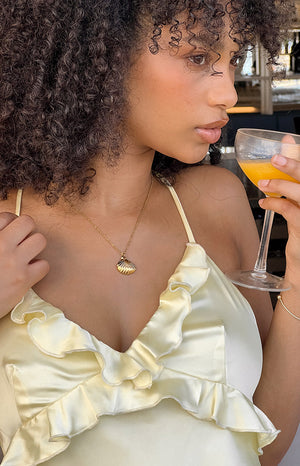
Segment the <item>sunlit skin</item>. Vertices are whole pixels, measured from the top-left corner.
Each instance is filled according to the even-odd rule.
[[[130,95],[131,110],[127,124],[128,136],[132,144],[141,152],[155,149],[174,158],[189,163],[199,162],[205,156],[211,143],[216,141],[220,132],[215,130],[207,141],[207,132],[195,130],[206,125],[210,127],[220,127],[225,125],[228,119],[226,110],[236,104],[237,96],[233,83],[236,64],[237,45],[225,34],[220,44],[214,47],[221,53],[220,59],[213,65],[217,58],[216,54],[200,44],[195,49],[183,39],[179,49],[175,52],[170,50],[169,43],[169,32],[166,27],[159,42],[161,49],[158,54],[154,55],[147,50],[138,58],[132,69],[128,84]],[[215,126],[212,122],[218,122]]]
[[[228,35],[229,29],[225,28],[218,43],[213,48],[221,55],[216,63],[218,55],[199,43],[196,49],[187,43],[187,37],[183,37],[179,48],[176,52],[168,46],[171,36],[168,25],[163,30],[158,54],[154,55],[149,51],[149,39],[145,42],[143,50],[133,59],[133,64],[127,82],[130,109],[125,124],[124,151],[116,170],[108,170],[101,158],[97,160],[95,166],[99,175],[92,186],[92,190],[103,207],[111,214],[111,208],[115,206],[115,196],[120,197],[122,204],[122,213],[126,207],[126,199],[132,209],[132,192],[129,186],[132,182],[142,194],[138,194],[138,202],[149,184],[151,167],[155,150],[187,163],[199,162],[206,156],[211,141],[215,143],[219,136],[208,142],[197,128],[205,126],[218,127],[213,130],[216,134],[228,122],[227,109],[235,105],[237,96],[234,86],[234,74],[240,54],[236,44]]]
[[[158,307],[158,298],[181,259],[187,238],[181,220],[167,189],[155,181],[147,207],[128,254],[138,268],[136,273],[125,279],[115,269],[117,254],[93,229],[61,199],[52,209],[42,203],[41,198],[28,188],[24,192],[22,213],[32,215],[34,220],[22,215],[17,219],[1,213],[0,224],[3,251],[11,268],[5,268],[1,256],[0,269],[6,272],[1,277],[0,316],[5,315],[17,303],[11,300],[23,295],[31,285],[42,298],[63,310],[66,316],[116,350],[125,351],[150,319]],[[76,206],[97,225],[121,248],[127,242],[148,189],[151,175],[151,166],[155,150],[188,163],[198,162],[204,158],[209,147],[208,139],[217,137],[219,128],[227,122],[227,110],[237,102],[233,83],[238,47],[228,36],[228,27],[215,48],[221,55],[219,60],[200,44],[195,50],[183,39],[176,54],[170,53],[168,25],[163,31],[158,55],[152,55],[145,44],[144,51],[136,57],[127,81],[130,109],[126,124],[124,151],[117,166],[109,169],[99,158],[95,164],[97,173],[88,195]],[[223,169],[204,165],[179,173],[175,186],[193,229],[196,240],[223,271],[252,267],[257,253],[257,233],[244,190],[235,176]],[[299,402],[299,329],[289,315],[277,307],[274,318],[268,297],[251,290],[243,292],[251,304],[265,345],[263,374],[254,398],[255,402],[283,432],[276,443],[266,449],[260,464],[267,466],[277,464],[290,443],[298,424]],[[266,199],[262,205],[283,215],[288,221],[290,234],[287,249],[287,278],[293,285],[293,289],[283,294],[284,303],[299,316],[300,290],[300,184],[283,180],[265,181],[263,189],[280,194],[288,199]],[[278,156],[271,161],[277,168],[300,181],[300,162],[287,158],[280,165]],[[8,200],[2,202],[1,212],[14,212],[16,193],[12,193]],[[287,398],[294,410],[286,410]],[[15,284],[15,276],[21,276],[22,280]],[[42,234],[34,236],[35,230]]]
[[[151,54],[146,43],[143,52],[136,58],[127,82],[130,104],[130,109],[126,124],[124,151],[121,155],[119,164],[113,168],[107,167],[99,157],[95,164],[97,173],[88,196],[77,203],[77,207],[97,224],[121,250],[127,242],[148,189],[151,176],[151,166],[155,149],[189,163],[203,160],[209,147],[208,138],[217,138],[220,128],[227,123],[226,110],[236,103],[236,94],[233,83],[234,79],[236,44],[229,38],[227,28],[217,49],[221,54],[220,60],[212,66],[218,56],[214,53],[210,54],[203,46],[194,49],[183,39],[177,54],[171,53],[168,44],[170,34],[168,25],[164,30],[160,43],[162,48],[157,55]],[[182,257],[186,240],[186,235],[173,202],[166,188],[154,182],[148,205],[128,253],[129,259],[137,262],[138,271],[126,281],[114,268],[119,258],[117,253],[110,247],[76,214],[70,212],[70,206],[62,200],[50,211],[31,190],[25,190],[23,202],[23,213],[33,212],[37,227],[48,240],[47,248],[41,256],[50,263],[50,272],[33,287],[39,295],[63,310],[67,316],[114,348],[126,349],[152,316],[158,304],[158,298]],[[221,266],[225,261],[214,248],[214,257]],[[150,241],[156,244],[154,248],[145,247]],[[9,206],[8,210],[13,210],[14,195]],[[81,287],[80,283],[87,283],[89,287]],[[205,242],[206,233],[199,241]],[[77,262],[80,252],[80,268]],[[99,301],[103,305],[99,313]],[[82,314],[82,308],[90,310]],[[104,285],[99,290],[99,281]],[[166,254],[168,261],[162,260]]]

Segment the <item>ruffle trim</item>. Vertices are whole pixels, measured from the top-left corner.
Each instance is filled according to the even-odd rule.
[[[95,353],[102,369],[102,375],[105,382],[111,385],[119,385],[124,381],[139,378],[137,385],[141,388],[147,388],[151,383],[151,378],[159,375],[161,367],[158,363],[158,359],[171,352],[180,345],[182,338],[182,325],[185,318],[191,311],[191,295],[204,285],[209,275],[205,252],[201,246],[193,243],[188,243],[182,260],[169,280],[167,289],[161,294],[158,308],[152,317],[127,351],[123,353],[116,351],[64,316],[62,311],[43,300],[31,289],[12,311],[11,318],[15,324],[27,324],[28,333],[32,341],[38,349],[47,355],[58,358],[64,358],[68,353],[84,351],[90,351]],[[162,328],[165,334],[161,337]]]
[[[276,437],[278,433],[266,416],[243,395],[237,390],[226,385],[196,378],[190,378],[181,374],[171,374],[171,370],[165,369],[161,380],[152,389],[134,392],[128,383],[117,387],[110,387],[103,385],[100,373],[79,385],[60,399],[44,409],[26,423],[17,431],[3,460],[3,466],[16,466],[22,456],[22,466],[34,466],[48,460],[65,450],[73,437],[93,427],[102,415],[113,415],[132,412],[153,407],[165,398],[173,399],[179,403],[183,409],[200,420],[215,422],[219,427],[236,432],[253,433],[257,435],[257,452],[261,454],[262,448],[272,442]],[[168,388],[170,376],[172,377],[172,389]],[[69,417],[66,413],[72,413]]]
[[[159,307],[145,327],[126,352],[121,353],[111,348],[65,317],[61,310],[42,300],[32,289],[12,311],[11,318],[14,323],[21,325],[27,324],[28,335],[36,347],[45,354],[57,358],[65,358],[68,353],[89,351],[94,353],[100,368],[99,373],[83,381],[60,398],[47,405],[35,416],[22,425],[17,431],[3,460],[3,466],[15,466],[22,457],[22,466],[34,466],[50,459],[67,448],[71,438],[94,426],[102,415],[127,413],[156,406],[162,400],[168,398],[174,399],[187,411],[201,420],[212,421],[222,428],[238,432],[252,432],[257,434],[257,452],[261,453],[263,447],[272,442],[278,433],[268,418],[239,391],[224,384],[206,380],[163,367],[160,359],[175,350],[182,343],[182,326],[185,318],[191,311],[191,297],[207,280],[209,273],[205,252],[201,246],[189,242],[182,260],[169,280],[167,289],[161,294]]]

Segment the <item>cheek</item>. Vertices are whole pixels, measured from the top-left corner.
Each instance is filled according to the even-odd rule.
[[[133,76],[131,83],[132,95],[132,100],[133,104],[145,107],[151,112],[151,108],[158,115],[164,113],[174,112],[173,117],[176,117],[177,110],[183,112],[186,106],[191,106],[196,104],[195,97],[199,90],[199,76],[197,79],[197,73],[194,73],[187,69],[186,63],[182,60],[173,58],[163,53],[153,56],[148,56],[141,61]]]
[[[139,116],[147,121],[151,120],[151,124],[156,125],[163,125],[165,129],[180,130],[184,128],[186,123],[188,127],[195,118],[198,119],[197,113],[199,112],[199,99],[196,99],[196,88],[191,81],[191,79],[185,76],[168,73],[160,73],[160,75],[146,78],[137,91],[137,97],[139,109],[138,111],[144,114]]]
[[[207,90],[206,79],[198,73],[188,70],[185,63],[180,60],[172,60],[166,64],[166,57],[161,65],[156,55],[153,61],[141,64],[130,81],[130,98],[131,108],[129,125],[130,133],[138,144],[153,148],[170,156],[189,163],[197,162],[205,156],[208,149],[208,144],[200,144],[193,134],[194,128],[205,115],[205,97]]]
[[[193,97],[195,94],[196,83],[194,83],[192,77],[186,73],[171,70],[169,71],[162,72],[157,76],[153,76],[148,85],[150,96],[162,104],[167,103],[171,106],[175,107],[183,106],[187,104],[191,105],[194,101]]]

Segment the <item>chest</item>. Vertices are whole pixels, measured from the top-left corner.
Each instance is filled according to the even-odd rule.
[[[74,321],[99,339],[115,349],[122,351],[126,350],[148,322],[159,306],[161,293],[166,289],[169,279],[182,259],[186,246],[186,239],[183,234],[170,238],[166,235],[165,241],[155,242],[152,246],[145,249],[141,247],[129,258],[136,263],[137,271],[132,275],[128,276],[122,275],[116,270],[117,255],[107,247],[103,248],[89,240],[84,244],[94,244],[94,248],[87,247],[80,251],[76,248],[64,248],[64,254],[59,254],[52,248],[46,252],[51,268],[47,277],[36,285],[34,289],[42,298],[60,308],[70,320]]]
[[[128,259],[135,263],[137,270],[133,275],[123,275],[118,272],[116,265],[120,258],[118,253],[97,238],[92,230],[91,234],[87,233],[82,239],[74,237],[70,240],[62,231],[58,242],[57,234],[49,238],[47,247],[43,255],[48,261],[50,265],[50,272],[44,279],[35,285],[34,289],[38,295],[63,311],[67,318],[75,322],[105,343],[120,351],[126,350],[144,327],[159,306],[160,295],[167,286],[169,279],[182,259],[186,245],[185,231],[170,236],[167,234],[159,239],[154,235],[153,244],[145,243],[142,237],[137,239],[132,251],[128,250]]]
[[[47,246],[41,256],[49,262],[50,271],[44,279],[35,285],[34,289],[40,297],[62,310],[67,317],[113,348],[123,352],[128,348],[158,308],[161,293],[166,289],[169,279],[182,259],[188,239],[182,220],[173,202],[167,196],[167,202],[161,202],[159,211],[150,212],[149,219],[139,225],[139,229],[127,253],[128,259],[135,263],[137,269],[135,273],[128,276],[120,274],[115,267],[121,256],[92,228],[78,216],[65,218],[46,215],[41,210],[36,217],[37,229],[43,233],[47,239]],[[198,210],[198,216],[187,214],[196,239],[221,269],[228,265],[228,261],[234,257],[234,248],[231,236],[219,223],[215,216],[208,216],[206,212],[201,215]],[[114,243],[119,245],[126,244],[127,236],[120,234]]]

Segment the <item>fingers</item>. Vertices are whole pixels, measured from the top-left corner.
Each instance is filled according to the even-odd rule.
[[[300,204],[300,184],[295,184],[297,183],[285,180],[276,179],[272,180],[260,180],[258,183],[258,187],[264,192],[270,195],[275,197],[279,197],[283,196],[295,202]]]
[[[300,148],[299,143],[297,146],[295,139],[292,135],[286,134],[282,139],[282,145],[281,154],[286,157],[292,158],[296,160],[300,160]]]
[[[17,250],[19,255],[23,258],[24,263],[29,263],[45,249],[46,245],[46,238],[40,233],[34,233],[26,238],[26,239],[22,241]]]
[[[49,272],[49,264],[44,260],[36,259],[39,254],[46,248],[46,239],[41,233],[33,231],[36,229],[35,223],[31,217],[27,215],[23,215],[18,217],[9,213],[5,213],[0,216],[0,272],[5,270],[2,282],[6,280],[8,284],[11,283],[17,291],[19,289],[28,288],[43,278]]]
[[[300,221],[299,208],[298,204],[291,201],[287,199],[269,197],[264,199],[259,200],[259,205],[264,209],[268,210],[272,210],[281,215],[286,219],[289,225],[289,229],[295,231],[299,231],[299,239],[300,237]]]
[[[277,194],[277,196],[284,196],[289,199],[295,202],[300,203],[300,162],[294,159],[280,155],[275,155],[271,161],[273,166],[278,170],[282,171],[282,179],[279,179],[280,175],[278,175],[278,179],[266,180],[260,180],[258,183],[259,188],[264,192],[268,193]],[[294,145],[293,147],[299,147]]]
[[[259,203],[262,208],[273,210],[285,218],[292,229],[296,231],[300,231],[300,217],[299,213],[300,201],[300,162],[294,159],[280,155],[274,155],[271,161],[273,166],[282,172],[282,179],[260,180],[258,183],[259,188],[264,192],[268,193],[272,193],[270,197],[260,200]],[[297,145],[290,144],[290,146],[297,147]],[[283,195],[285,199],[281,198]]]
[[[297,159],[293,157],[288,156],[280,155],[277,154],[272,157],[271,162],[273,166],[285,173],[296,179],[296,180],[300,181],[300,166],[299,159]],[[292,146],[290,147],[294,147],[298,150],[299,150],[299,146]]]
[[[33,220],[30,216],[26,215],[21,215],[13,220],[7,225],[5,229],[3,229],[0,235],[0,240],[4,241],[7,245],[13,248],[25,240],[25,238],[33,232],[35,228],[35,224]]]
[[[49,268],[49,263],[45,260],[35,260],[29,264],[28,269],[28,285],[30,288],[41,280],[48,274],[50,267]]]
[[[284,148],[284,145],[289,144],[296,144],[295,139],[291,134],[286,134],[282,137],[281,141],[283,145]]]
[[[49,263],[45,260],[37,259],[38,255],[46,248],[46,239],[42,234],[35,231],[36,228],[35,223],[31,217],[26,215],[17,216],[8,212],[0,213],[0,318],[8,313],[12,308],[31,287],[44,278],[49,271]]]
[[[291,282],[299,282],[300,259],[300,148],[299,144],[295,144],[294,138],[287,135],[283,141],[281,154],[272,157],[271,162],[274,167],[282,173],[272,174],[279,179],[261,180],[258,183],[259,188],[271,196],[259,201],[260,206],[265,209],[272,210],[283,216],[287,220],[289,236],[285,251],[286,253],[286,272]]]
[[[10,212],[3,212],[1,213],[0,214],[0,231],[4,229],[9,224],[14,220],[19,217],[16,215]]]

